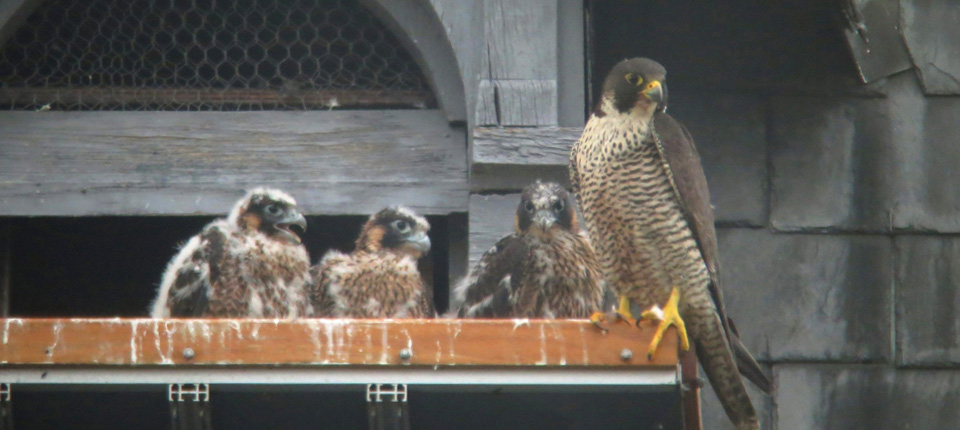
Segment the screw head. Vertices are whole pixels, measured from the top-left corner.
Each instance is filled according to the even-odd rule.
[[[405,362],[409,361],[412,357],[412,353],[411,349],[407,348],[405,348],[400,351],[399,356],[401,360]]]
[[[194,350],[193,349],[188,347],[183,350],[182,354],[185,359],[189,360],[194,358],[196,354]]]
[[[620,357],[622,361],[628,361],[632,359],[633,355],[632,351],[629,349],[624,348],[620,353]]]

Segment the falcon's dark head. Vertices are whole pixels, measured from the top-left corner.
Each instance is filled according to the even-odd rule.
[[[602,98],[597,109],[597,115],[609,114],[611,110],[624,114],[636,108],[645,117],[652,116],[655,111],[665,112],[667,105],[667,88],[665,82],[666,71],[664,67],[655,61],[645,58],[634,58],[619,62],[610,72],[605,79],[603,87]]]
[[[305,218],[298,212],[296,202],[291,196],[284,192],[276,189],[256,188],[251,191],[235,205],[228,218],[229,221],[244,230],[257,230],[275,240],[291,244],[301,244],[301,239],[299,235],[306,231],[307,225]]]
[[[515,217],[515,227],[518,233],[534,233],[542,236],[549,235],[553,229],[560,229],[575,233],[579,231],[578,221],[570,195],[563,187],[556,183],[549,182],[545,183],[538,181],[523,189],[520,202]]]
[[[371,252],[383,250],[411,255],[415,258],[419,258],[430,250],[431,244],[428,234],[430,226],[426,219],[407,208],[398,206],[386,208],[371,216],[363,228],[356,244],[356,249]]]

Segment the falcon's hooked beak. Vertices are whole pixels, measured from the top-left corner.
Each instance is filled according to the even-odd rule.
[[[281,237],[291,243],[298,244],[303,243],[297,232],[292,227],[297,226],[300,234],[304,233],[307,229],[307,224],[306,220],[302,214],[295,210],[289,210],[281,221],[275,224],[275,227]]]
[[[656,103],[661,103],[663,96],[663,90],[660,82],[655,80],[646,84],[642,93],[646,97],[652,101]]]
[[[546,232],[552,227],[556,220],[555,215],[549,210],[544,209],[536,212],[533,217],[533,221],[538,225],[543,232]]]
[[[425,232],[420,231],[406,238],[407,246],[421,253],[421,254],[425,254],[430,251],[431,246],[431,242],[428,236]]]

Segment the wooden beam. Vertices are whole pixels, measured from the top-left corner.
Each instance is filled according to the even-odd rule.
[[[328,319],[280,320],[116,319],[0,319],[1,336],[0,355],[5,365],[99,365],[103,366],[250,365],[464,366],[547,367],[570,366],[660,368],[676,368],[678,340],[674,332],[665,337],[658,353],[649,361],[644,352],[656,329],[654,322],[642,322],[639,328],[623,323],[612,325],[605,334],[587,320],[336,320]],[[624,348],[632,352],[632,358],[623,359]],[[403,359],[402,350],[410,350],[409,358]]]
[[[560,182],[566,186],[569,184],[568,164],[570,148],[582,134],[582,127],[476,127],[473,132],[471,190],[477,192],[489,190],[504,191],[517,191],[527,184],[537,179]]]
[[[44,87],[40,88],[0,88],[0,106],[51,105],[54,109],[80,105],[112,107],[131,104],[147,106],[162,106],[198,104],[232,105],[301,106],[305,108],[367,107],[406,107],[425,108],[432,102],[432,95],[426,91],[321,90],[304,90],[289,92],[278,90],[246,89],[180,88],[135,88],[115,87],[59,88]]]
[[[520,193],[504,195],[471,195],[470,200],[469,223],[469,264],[471,268],[475,267],[481,256],[502,238],[514,232],[514,216],[520,201]]]
[[[0,112],[0,216],[83,215],[225,214],[246,188],[264,185],[289,190],[307,214],[369,214],[389,204],[405,204],[427,215],[466,211],[468,199],[464,129],[451,127],[442,113],[436,110],[383,110],[379,111],[289,112]]]

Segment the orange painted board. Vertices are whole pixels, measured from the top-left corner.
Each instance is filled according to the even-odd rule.
[[[642,322],[639,328],[623,323],[612,325],[605,333],[586,320],[457,320],[451,319],[417,320],[308,319],[294,320],[235,319],[55,319],[9,318],[0,320],[0,365],[36,365],[40,364],[137,366],[194,365],[332,365],[387,366],[404,364],[426,366],[562,366],[676,367],[678,339],[672,327],[653,360],[647,360],[646,351],[655,329],[653,322]],[[407,348],[413,353],[407,361],[401,360],[401,352]],[[632,352],[632,359],[623,360],[620,353],[626,348]],[[189,359],[184,351],[189,348],[194,353]]]

